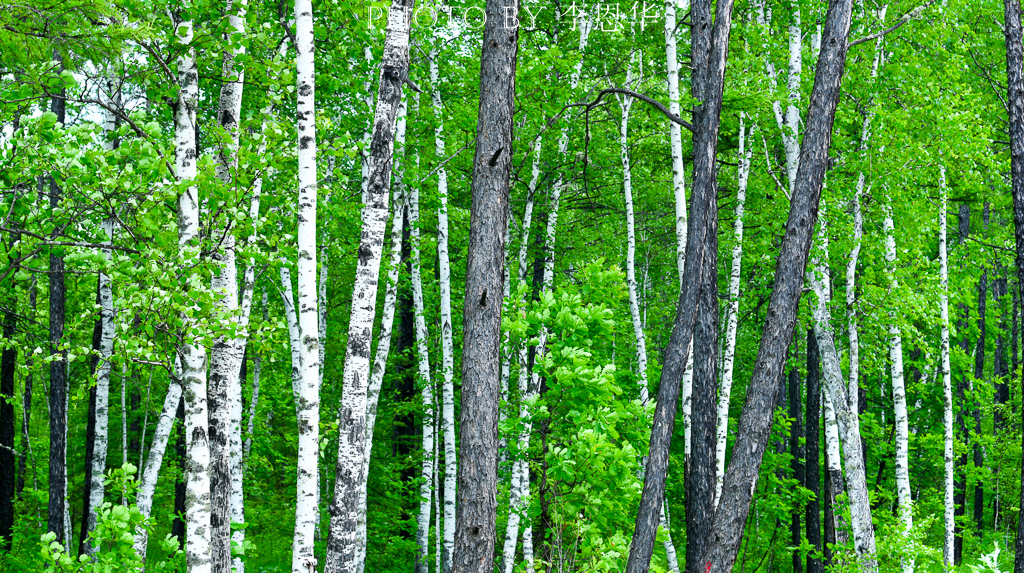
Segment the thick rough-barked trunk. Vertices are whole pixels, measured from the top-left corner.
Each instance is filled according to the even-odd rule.
[[[191,321],[186,321],[183,333],[183,342],[177,350],[182,370],[182,383],[185,400],[185,427],[187,443],[186,488],[186,561],[190,573],[207,573],[211,571],[211,541],[210,446],[208,436],[207,386],[207,359],[205,347],[193,341],[199,336],[192,331],[199,326]],[[183,260],[183,268],[191,268],[199,262],[200,253],[199,236],[199,206],[198,187],[190,184],[197,176],[196,113],[198,102],[198,73],[194,48],[191,44],[193,37],[193,21],[184,21],[177,24],[175,34],[185,48],[177,63],[179,90],[180,90],[175,121],[175,175],[183,189],[179,191],[178,206],[179,255]],[[182,276],[181,281],[188,282],[191,277]]]
[[[819,441],[821,410],[820,357],[813,328],[808,328],[806,354],[807,352],[807,398],[805,422],[805,444],[804,485],[813,495],[805,507],[806,538],[813,551],[820,552],[822,548],[821,516],[820,512]],[[807,573],[823,573],[822,560],[814,554],[808,554],[806,565]]]
[[[947,192],[945,178],[945,167],[940,164],[940,177],[939,244],[940,312],[941,326],[940,345],[944,408],[943,424],[944,428],[944,445],[943,449],[944,469],[944,532],[943,553],[945,567],[953,567],[955,559],[955,492],[953,391],[951,382],[948,279],[947,203]],[[1016,564],[1021,564],[1024,551],[1018,544]],[[1018,29],[1017,42],[1020,43],[1018,9],[1017,14]],[[1015,564],[1015,573],[1024,573],[1024,569],[1018,569]],[[1018,75],[1020,70],[1020,58],[1018,53]],[[1024,98],[1024,84],[1020,93]],[[1024,160],[1024,147],[1022,147],[1022,160]],[[1017,539],[1022,539],[1019,530]],[[1021,172],[1024,176],[1024,163]],[[1020,134],[1024,137],[1024,128]]]
[[[67,447],[68,370],[67,351],[62,346],[65,342],[64,333],[66,289],[64,271],[64,257],[59,247],[52,248],[49,258],[49,352],[53,356],[49,370],[50,383],[49,404],[50,424],[48,520],[47,531],[57,534],[55,541],[69,548],[71,540],[71,532],[68,525],[66,453]],[[49,182],[49,205],[51,210],[59,208],[61,200],[61,190],[52,175]],[[57,122],[63,125],[65,121],[65,100],[62,94],[52,99],[51,109],[57,116]],[[57,240],[58,231],[55,227],[51,239]]]
[[[648,569],[663,504],[668,465],[668,457],[679,394],[678,381],[689,358],[697,314],[698,289],[692,281],[685,281],[680,292],[674,326],[664,357],[657,404],[655,410],[642,494],[626,569],[627,573],[639,573]],[[694,224],[687,236],[685,276],[701,276],[714,257],[708,253],[710,238],[717,226],[715,165],[724,79],[733,4],[731,0],[718,2],[715,24],[711,33],[710,54],[707,58],[703,104],[697,115],[698,122],[694,147],[694,184],[692,210]],[[709,513],[713,504],[714,481],[714,454],[715,404],[713,398],[708,402],[710,465],[707,506]],[[698,567],[695,560],[687,563],[688,570]],[[705,272],[717,273],[713,268]]]
[[[230,573],[232,567],[231,550],[232,494],[232,435],[240,431],[241,382],[239,378],[244,342],[232,337],[218,336],[211,351],[209,382],[209,412],[211,459],[211,512],[212,568],[215,573]],[[245,52],[240,43],[236,48],[230,48],[223,54],[222,73],[224,81],[221,87],[217,119],[219,126],[227,133],[228,141],[216,153],[216,175],[226,189],[231,189],[237,165],[237,149],[239,138],[239,121],[243,93],[244,67],[235,65],[235,58]],[[222,321],[230,327],[245,327],[235,315],[238,309],[238,290],[236,260],[236,239],[230,217],[217,226],[215,233],[224,235],[219,247],[211,256],[219,270],[210,283],[215,293],[217,311],[223,314]],[[226,10],[231,35],[244,33],[246,0],[228,0]]]
[[[395,119],[402,95],[402,86],[408,75],[409,59],[409,37],[414,0],[400,0],[392,3],[389,13],[369,158],[366,203],[362,213],[362,226],[343,375],[343,391],[339,416],[339,444],[331,519],[324,569],[325,573],[352,573],[357,569],[360,493],[365,484],[364,466],[367,422],[367,385],[370,375],[370,355],[384,233],[387,222]]]
[[[456,514],[455,501],[457,470],[454,399],[454,358],[451,301],[451,275],[449,249],[448,199],[447,172],[442,165],[438,170],[438,230],[437,234],[439,297],[439,313],[441,336],[442,368],[442,383],[441,430],[444,436],[444,495],[443,556],[441,560],[444,573],[450,573],[454,546],[455,518]],[[436,157],[441,161],[445,156],[443,105],[439,88],[438,52],[434,49],[431,53],[430,68],[432,105],[435,119],[435,143]]]
[[[461,573],[488,573],[493,569],[496,513],[496,466],[497,460],[502,288],[512,153],[512,117],[518,44],[518,28],[509,29],[503,24],[504,4],[496,0],[487,0],[481,60],[480,98],[471,190],[472,195],[470,229],[467,257],[461,408],[461,460],[459,465],[453,569]]]
[[[799,169],[792,195],[790,211],[775,273],[775,284],[769,304],[765,326],[737,433],[737,439],[723,485],[723,492],[715,517],[710,548],[699,564],[707,573],[732,571],[772,422],[772,413],[788,345],[792,338],[801,291],[830,147],[832,127],[839,98],[851,18],[852,0],[831,0],[824,25],[822,46],[806,121],[807,129],[802,143]]]
[[[1019,0],[1005,0],[1004,29],[1006,40],[1006,49],[1009,121],[1008,125],[1009,129],[1011,158],[1011,180],[1013,197],[1018,287],[1024,296],[1024,72],[1022,64],[1024,57],[1024,47],[1022,41],[1021,10]],[[1019,520],[1015,548],[1014,573],[1024,573],[1024,520]],[[1022,467],[1021,482],[1024,485],[1024,467]],[[1020,498],[1024,503],[1024,488]]]
[[[297,490],[296,518],[292,549],[292,573],[307,573],[311,563],[316,563],[314,552],[315,531],[318,514],[319,400],[320,352],[317,269],[317,180],[314,39],[312,5],[311,0],[295,0],[296,36],[298,164],[297,249],[298,320],[301,337],[299,348],[301,363],[295,396],[298,429]]]
[[[725,346],[721,379],[717,416],[716,445],[716,477],[715,508],[720,498],[722,482],[724,477],[729,417],[729,409],[734,370],[739,308],[739,297],[742,259],[743,223],[746,191],[750,169],[753,145],[747,145],[747,139],[753,134],[754,125],[745,130],[744,121],[746,114],[740,111],[739,146],[738,154],[739,160],[736,214],[734,228],[734,242],[730,277]]]
[[[13,306],[4,312],[3,335],[7,342],[7,346],[0,355],[0,547],[9,552],[12,545],[12,531],[14,520],[15,470],[14,427],[14,378],[17,356],[17,350],[14,345],[15,319]]]
[[[689,452],[686,457],[685,482],[686,527],[687,531],[686,558],[688,572],[697,572],[697,563],[706,549],[715,508],[716,470],[718,331],[718,280],[717,265],[718,243],[718,218],[716,201],[712,200],[705,219],[703,264],[698,271],[697,311],[693,337],[693,374],[691,396]],[[696,0],[691,8],[691,28],[693,69],[691,87],[693,97],[699,101],[706,101],[710,97],[707,92],[713,84],[709,76],[711,33],[711,0]],[[694,195],[708,193],[715,197],[717,191],[715,158],[718,139],[709,139],[698,133],[694,143]],[[708,126],[701,116],[711,113],[720,114],[720,109],[705,105],[697,110],[697,125]],[[725,42],[728,42],[729,14],[726,21]],[[725,59],[723,50],[721,64],[724,70]],[[713,128],[717,137],[718,118]]]

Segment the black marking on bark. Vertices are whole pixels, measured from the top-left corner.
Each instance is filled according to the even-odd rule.
[[[492,156],[488,163],[490,167],[492,167],[496,166],[498,158],[503,150],[503,148],[499,148]]]
[[[481,296],[480,302],[480,306],[486,306],[487,296],[487,291],[488,290],[484,289]]]

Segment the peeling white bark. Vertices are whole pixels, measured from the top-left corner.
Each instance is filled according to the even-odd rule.
[[[944,398],[944,445],[943,449],[944,467],[944,536],[943,548],[944,562],[947,567],[952,567],[954,560],[955,505],[954,500],[954,462],[953,397],[951,381],[949,316],[948,302],[949,298],[948,272],[947,209],[947,195],[945,167],[940,164],[940,191],[941,195],[939,215],[939,258],[941,334],[940,343],[942,379]]]
[[[433,456],[434,442],[434,394],[430,371],[428,344],[429,343],[425,315],[421,270],[419,216],[419,196],[418,183],[407,187],[407,200],[410,234],[411,276],[418,376],[422,389],[423,418],[422,423],[422,456],[419,511],[417,519],[417,541],[420,551],[415,564],[415,573],[429,573],[429,538],[433,474],[435,461]],[[418,154],[414,160],[418,168]],[[418,95],[413,97],[418,106]]]
[[[894,313],[890,313],[888,329],[890,346],[889,350],[895,419],[895,473],[900,515],[908,534],[913,524],[912,515],[912,505],[909,475],[909,427],[904,376],[902,338],[899,325]],[[885,236],[885,258],[887,265],[891,291],[899,287],[894,273],[897,259],[891,199],[887,194],[883,207],[884,215],[883,228]],[[913,573],[914,561],[912,556],[903,562],[903,573]]]
[[[190,573],[209,573],[211,569],[211,548],[210,529],[211,509],[210,486],[210,448],[208,432],[207,389],[207,356],[205,348],[194,341],[197,335],[190,331],[196,326],[190,320],[185,323],[185,342],[177,349],[182,368],[182,381],[185,400],[185,421],[187,441],[186,492],[185,514],[186,528],[186,562]],[[197,176],[196,129],[196,112],[198,104],[198,72],[193,44],[193,21],[182,21],[175,25],[175,36],[184,48],[177,61],[179,97],[175,121],[175,175],[178,181],[192,182]],[[198,186],[188,185],[178,197],[178,218],[179,248],[183,267],[191,268],[198,260],[199,207]]]
[[[181,399],[182,389],[178,380],[173,376],[169,383],[167,393],[153,437],[152,443],[136,497],[136,506],[145,518],[150,517],[156,486],[166,447],[176,416],[177,408]],[[139,527],[135,535],[134,547],[137,554],[145,561],[148,541],[148,529]],[[175,375],[177,375],[181,365],[176,365]]]
[[[842,452],[846,467],[847,485],[855,549],[861,561],[863,573],[872,573],[877,570],[875,537],[871,519],[870,502],[867,489],[864,461],[861,445],[857,412],[850,407],[851,402],[843,379],[839,357],[836,349],[827,305],[831,295],[828,282],[826,217],[823,204],[820,214],[821,229],[816,238],[807,279],[811,285],[816,299],[812,307],[815,332],[820,348],[826,388],[842,439]],[[826,402],[826,419],[830,403]]]
[[[318,513],[319,469],[319,375],[319,319],[317,291],[317,151],[315,117],[315,72],[312,0],[295,0],[294,12],[296,23],[296,54],[298,157],[298,208],[297,253],[298,319],[301,336],[300,352],[301,364],[296,400],[298,432],[298,448],[296,492],[297,500],[293,542],[292,573],[308,573],[308,563],[315,563],[314,544]]]
[[[451,297],[451,279],[449,245],[448,196],[447,175],[445,167],[441,166],[437,173],[438,181],[437,185],[439,201],[437,246],[438,252],[442,366],[442,389],[441,430],[444,435],[444,458],[445,462],[444,495],[443,556],[441,563],[445,573],[450,573],[454,547],[456,508],[455,504],[457,475],[456,444],[453,377],[454,369],[454,360]],[[432,104],[435,121],[435,154],[440,161],[445,155],[443,104],[439,88],[439,72],[437,62],[438,50],[431,51],[430,68]],[[439,529],[438,537],[442,535]]]

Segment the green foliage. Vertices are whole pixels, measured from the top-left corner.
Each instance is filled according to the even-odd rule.
[[[184,571],[184,555],[178,547],[178,540],[169,535],[159,542],[160,550],[171,556],[166,560],[144,562],[134,549],[135,533],[141,529],[151,529],[151,525],[134,504],[128,506],[106,502],[97,509],[96,527],[90,534],[90,542],[95,552],[91,555],[84,553],[76,558],[57,541],[55,533],[46,533],[40,537],[40,554],[47,573],[123,573],[147,571]],[[106,481],[107,485],[120,491],[126,497],[139,486],[133,475],[138,468],[129,463],[118,469],[110,470]]]

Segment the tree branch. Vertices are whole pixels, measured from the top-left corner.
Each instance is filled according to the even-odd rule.
[[[935,0],[930,0],[905,14],[893,25],[888,28],[870,35],[860,38],[849,43],[850,47],[876,39],[896,30],[912,19],[919,19],[924,10],[933,4]]]

